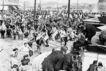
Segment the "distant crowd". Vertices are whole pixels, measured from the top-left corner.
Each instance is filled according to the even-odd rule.
[[[87,46],[87,44],[91,44],[91,40],[92,38],[96,33],[96,31],[95,26],[94,26],[90,24],[86,24],[82,21],[85,19],[88,19],[95,16],[90,16],[90,14],[94,15],[97,13],[84,13],[81,11],[74,12],[74,11],[70,13],[70,17],[68,18],[67,14],[63,13],[54,12],[53,15],[36,15],[36,18],[34,18],[34,13],[31,11],[14,11],[9,14],[3,13],[1,12],[3,19],[0,20],[0,30],[1,38],[5,39],[6,38],[10,38],[14,40],[19,40],[28,39],[28,42],[24,43],[24,47],[23,50],[25,53],[25,54],[21,60],[21,65],[16,64],[12,63],[10,64],[12,65],[11,68],[14,69],[14,68],[18,71],[19,71],[19,67],[22,66],[28,65],[30,61],[30,56],[31,58],[34,54],[34,49],[33,51],[32,47],[34,41],[36,44],[38,54],[42,54],[41,49],[40,51],[42,43],[45,47],[49,47],[49,41],[55,41],[60,42],[62,46],[60,51],[56,51],[54,48],[52,52],[47,58],[45,58],[42,64],[42,71],[58,71],[62,69],[66,70],[67,71],[82,71],[81,68],[82,63],[81,56],[79,56],[83,50],[84,52],[84,46]],[[72,50],[73,52],[66,54],[67,49],[68,50],[66,45],[68,41],[74,41],[73,47]],[[13,53],[11,56],[12,58],[16,58],[18,55],[18,48],[14,48],[16,49],[13,49]],[[97,71],[102,71],[98,68],[101,66],[103,66],[101,62],[100,64],[99,62]],[[22,69],[21,71],[28,71],[23,68]],[[95,71],[97,70],[90,70],[90,69],[87,71]],[[63,65],[61,68],[61,63],[63,63]],[[58,67],[59,60],[60,62],[59,66]],[[68,64],[68,59],[70,60]],[[64,63],[62,62],[66,61],[66,63]],[[74,55],[76,56],[71,56]],[[65,58],[64,56],[65,54]],[[98,13],[97,14],[98,16]],[[71,58],[68,58],[69,57]]]

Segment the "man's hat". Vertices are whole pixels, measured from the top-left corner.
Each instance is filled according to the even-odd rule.
[[[17,51],[18,49],[19,48],[14,48],[13,51]]]
[[[25,58],[29,56],[27,53],[26,55],[22,56]]]

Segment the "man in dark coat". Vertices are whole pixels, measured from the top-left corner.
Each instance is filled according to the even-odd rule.
[[[62,69],[66,71],[72,71],[72,66],[73,62],[72,59],[72,55],[73,54],[69,53],[65,55],[64,60],[63,66]]]
[[[8,38],[9,38],[13,37],[11,35],[12,32],[10,27],[11,26],[7,27],[7,31],[6,34]]]
[[[80,51],[83,46],[87,46],[88,44],[88,42],[84,39],[86,38],[81,37],[83,38],[80,38],[76,41],[73,43],[73,50],[76,51]]]
[[[92,62],[94,63],[90,65],[87,71],[97,71],[97,61],[96,60]]]
[[[62,47],[61,50],[62,51],[57,51],[53,50],[51,54],[47,57],[46,57],[42,63],[42,67],[43,71],[57,71],[61,70],[63,61],[64,61],[64,52],[68,51],[67,50],[67,48],[66,47]]]
[[[79,52],[71,51],[71,52],[65,55],[64,58],[63,67],[62,65],[62,70],[69,71],[82,71],[82,61],[80,55],[79,57]]]
[[[100,43],[103,45],[106,45],[106,31],[102,31],[100,35],[99,36]]]
[[[4,38],[5,36],[5,30],[1,30],[0,33],[1,31],[1,37]]]
[[[85,37],[89,39],[88,40],[90,43],[92,38],[96,33],[96,27],[91,24],[86,24],[85,28],[83,32],[85,33]]]

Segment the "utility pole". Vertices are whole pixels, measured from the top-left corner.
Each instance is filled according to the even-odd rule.
[[[2,16],[4,22],[4,0],[3,0],[2,7],[3,5],[2,12]]]
[[[41,4],[41,0],[40,1],[40,12],[42,8]]]
[[[70,0],[68,0],[68,20],[70,16]]]
[[[57,4],[57,12],[59,10],[58,3]]]
[[[3,6],[2,10],[4,10],[4,0],[3,1],[2,6]]]
[[[79,1],[77,0],[77,11],[78,13],[79,5]]]
[[[26,2],[24,0],[24,12],[26,9]]]
[[[34,21],[36,18],[36,0],[34,0]]]

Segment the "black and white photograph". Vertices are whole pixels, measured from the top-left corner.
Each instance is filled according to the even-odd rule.
[[[0,71],[106,71],[106,0],[0,0]]]

